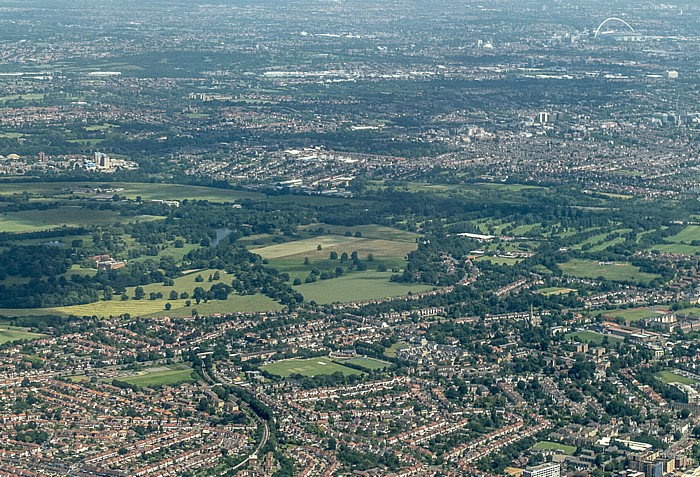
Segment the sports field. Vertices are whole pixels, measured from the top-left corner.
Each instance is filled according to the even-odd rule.
[[[666,384],[675,383],[685,384],[690,385],[697,384],[694,380],[667,370],[656,373],[656,376]]]
[[[184,366],[176,366],[174,367],[162,367],[146,369],[135,375],[117,379],[141,387],[153,386],[170,385],[185,382],[194,382],[191,376],[192,372],[191,368]]]
[[[339,364],[325,357],[302,359],[292,359],[274,362],[260,368],[270,373],[283,377],[287,377],[297,373],[305,376],[328,375],[338,372],[348,375],[357,374],[362,374],[362,372]]]
[[[383,369],[392,366],[392,363],[368,357],[358,357],[354,358],[340,361],[340,363],[347,363],[369,370]]]
[[[578,291],[572,288],[560,287],[550,287],[546,288],[543,288],[536,291],[546,296],[561,295],[568,294],[572,292],[576,293]]]
[[[558,265],[566,275],[582,278],[586,278],[597,279],[599,276],[612,281],[622,281],[643,282],[647,283],[654,279],[659,277],[659,275],[641,272],[639,268],[628,263],[622,262],[614,262],[606,264],[591,260],[573,259],[567,262]]]
[[[650,308],[640,307],[641,308],[620,309],[612,310],[603,312],[604,316],[609,316],[622,319],[626,321],[637,321],[652,317],[656,315],[668,312],[668,310],[661,310],[655,311]]]
[[[591,331],[575,331],[577,332],[567,333],[564,338],[570,339],[577,338],[579,342],[585,343],[589,343],[598,346],[602,345],[604,338],[607,337],[608,341],[611,345],[624,340],[616,336],[610,335],[606,335],[599,333]]]
[[[533,446],[534,449],[545,450],[549,450],[558,451],[567,455],[572,455],[576,452],[577,448],[573,446],[553,442],[545,441],[541,441]]]

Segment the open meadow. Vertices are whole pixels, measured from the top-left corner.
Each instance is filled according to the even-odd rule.
[[[406,295],[410,293],[420,293],[432,290],[435,287],[428,285],[399,283],[388,281],[392,273],[382,272],[365,271],[351,274],[327,280],[321,280],[311,283],[305,283],[294,288],[304,296],[306,301],[314,301],[320,304],[327,304],[337,302],[342,303],[381,299]]]

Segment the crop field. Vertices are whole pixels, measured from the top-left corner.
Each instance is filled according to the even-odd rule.
[[[7,232],[31,232],[51,229],[65,226],[79,226],[87,224],[98,225],[112,224],[116,222],[131,222],[160,219],[159,217],[149,216],[124,217],[115,212],[87,209],[79,207],[61,207],[56,209],[42,210],[32,210],[4,213],[0,214],[0,230]]]
[[[287,377],[297,373],[305,376],[328,375],[338,372],[348,375],[356,374],[354,375],[362,374],[362,372],[342,365],[324,357],[304,359],[292,359],[279,361],[265,365],[261,368],[269,373],[283,377]]]
[[[613,335],[603,334],[591,331],[575,331],[577,332],[568,333],[564,336],[568,339],[577,338],[579,342],[586,343],[591,343],[597,346],[602,345],[604,338],[607,337],[610,344],[623,341],[623,339]]]
[[[541,441],[533,446],[534,449],[545,450],[549,450],[558,451],[567,455],[572,455],[576,452],[577,448],[573,446],[553,442],[545,441]]]
[[[573,259],[568,262],[559,264],[559,266],[566,275],[582,278],[588,278],[595,279],[599,277],[603,277],[608,280],[617,281],[649,282],[655,278],[659,277],[659,275],[641,272],[639,268],[628,263],[620,262],[615,262],[608,264],[603,264],[591,260]]]
[[[691,379],[668,370],[664,370],[657,373],[656,374],[657,377],[666,384],[675,383],[685,384],[690,385],[696,384],[696,382]]]
[[[117,379],[139,387],[157,386],[166,385],[171,385],[184,382],[194,382],[191,376],[192,372],[191,368],[184,366],[178,366],[176,367],[162,367],[147,369],[136,375],[120,378]]]
[[[45,337],[45,335],[36,333],[29,332],[26,328],[13,327],[4,325],[0,327],[0,344],[8,342],[23,340],[33,340]]]
[[[347,363],[364,368],[364,369],[371,370],[382,369],[393,366],[391,363],[368,357],[358,357],[354,358],[340,361],[340,363]]]
[[[392,273],[367,271],[354,273],[327,280],[321,280],[311,283],[305,283],[296,287],[297,291],[301,293],[307,301],[314,301],[320,304],[327,304],[337,302],[345,303],[355,301],[373,300],[406,295],[410,292],[419,293],[431,290],[435,287],[427,285],[398,283],[388,281]]]

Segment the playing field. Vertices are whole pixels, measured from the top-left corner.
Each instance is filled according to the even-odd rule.
[[[0,344],[8,342],[23,340],[33,340],[45,337],[45,335],[31,332],[24,328],[13,327],[9,326],[2,326],[0,329]]]
[[[599,276],[612,281],[622,281],[643,282],[647,283],[654,279],[659,277],[659,275],[641,272],[639,268],[628,263],[622,262],[614,262],[607,264],[591,260],[573,259],[568,262],[559,264],[559,266],[566,275],[582,278],[586,278],[597,279]]]
[[[311,283],[305,283],[294,288],[304,296],[306,301],[314,301],[320,304],[325,304],[337,302],[342,303],[379,299],[406,295],[410,293],[422,293],[433,289],[434,287],[427,285],[398,283],[388,281],[392,273],[368,271],[364,271],[327,280],[321,280]]]
[[[591,331],[577,331],[575,332],[566,334],[565,338],[569,339],[578,338],[578,341],[585,343],[590,343],[598,346],[602,345],[604,338],[607,337],[608,341],[611,345],[624,340],[616,336],[610,335],[603,335],[603,334]]]
[[[619,309],[607,311],[604,312],[604,316],[608,316],[634,322],[668,312],[668,310],[655,311],[649,308],[639,307],[641,308]]]
[[[553,442],[545,441],[541,441],[533,446],[534,449],[545,450],[549,450],[558,451],[567,455],[572,455],[576,452],[577,448],[573,446]]]
[[[495,264],[502,265],[511,266],[520,263],[521,259],[506,257],[485,256],[481,256],[474,260],[478,262],[481,261],[488,261]]]
[[[568,294],[572,292],[576,293],[578,291],[572,288],[558,287],[550,287],[546,288],[543,288],[536,291],[546,296],[561,295]]]
[[[144,370],[136,375],[118,378],[120,380],[140,387],[170,385],[185,382],[193,382],[191,375],[193,369],[183,366],[169,368],[165,367],[153,368]]]
[[[355,374],[362,374],[362,372],[336,363],[329,359],[324,357],[305,359],[294,359],[279,361],[263,366],[262,369],[272,374],[284,377],[287,377],[293,374],[300,374],[305,376],[328,375],[338,372],[348,375]]]
[[[697,384],[694,380],[667,370],[656,373],[656,376],[666,384],[675,383],[685,384],[690,385]]]
[[[392,366],[392,363],[387,362],[372,358],[366,357],[358,357],[354,358],[340,361],[342,363],[347,363],[369,370],[383,369]]]

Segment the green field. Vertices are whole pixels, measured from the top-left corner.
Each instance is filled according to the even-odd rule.
[[[328,375],[338,372],[348,375],[355,374],[362,374],[362,372],[339,364],[325,357],[302,359],[292,359],[274,362],[263,366],[261,369],[278,376],[287,377],[293,374],[300,374],[305,376]]]
[[[571,339],[577,338],[579,342],[592,344],[597,346],[601,346],[605,337],[607,337],[608,341],[611,345],[617,342],[621,342],[624,340],[619,337],[611,335],[603,335],[603,334],[591,331],[575,331],[577,332],[567,333],[564,338]]]
[[[667,370],[656,373],[656,376],[666,384],[675,383],[685,384],[690,385],[697,384],[694,380]]]
[[[549,288],[544,288],[537,290],[540,294],[541,293],[546,296],[570,294],[572,292],[577,293],[577,290],[569,288],[561,287],[547,287]]]
[[[145,297],[140,300],[133,300],[135,287],[128,287],[126,294],[131,298],[125,301],[121,300],[119,295],[114,295],[113,299],[108,301],[102,300],[90,304],[51,308],[11,309],[0,309],[0,315],[7,316],[23,316],[40,315],[54,313],[62,315],[91,316],[95,315],[100,317],[115,316],[127,313],[133,316],[191,316],[193,308],[201,315],[220,314],[242,312],[259,312],[280,310],[283,306],[266,296],[262,295],[242,295],[232,294],[224,301],[214,300],[197,304],[192,298],[171,300],[168,295],[171,291],[192,293],[196,286],[202,286],[206,291],[218,281],[208,282],[209,275],[214,273],[213,268],[196,272],[174,279],[174,286],[165,286],[161,283],[154,283],[143,286]],[[154,300],[149,300],[150,292],[162,292],[164,297]],[[221,281],[229,284],[232,278],[221,271]],[[195,282],[197,275],[202,275],[203,282]],[[171,303],[171,310],[165,310],[165,303]],[[190,308],[185,305],[186,299],[191,301]]]
[[[260,255],[264,258],[271,259],[286,257],[299,256],[303,259],[303,255],[312,252],[319,252],[318,256],[328,257],[330,250],[334,250],[338,245],[346,245],[351,250],[355,250],[352,244],[361,242],[365,239],[331,235],[325,235],[317,237],[267,246],[265,247],[256,249],[255,253]],[[316,250],[320,244],[322,250]]]
[[[614,318],[618,318],[632,322],[641,320],[652,317],[656,315],[666,313],[668,310],[659,311],[655,311],[649,308],[645,308],[620,309],[605,311],[603,316],[610,316]]]
[[[367,370],[371,370],[382,369],[393,366],[392,363],[387,362],[379,360],[374,358],[364,357],[359,357],[350,359],[339,361],[339,363],[347,363],[363,368]]]
[[[8,342],[23,340],[34,340],[45,337],[46,335],[35,333],[30,332],[25,328],[14,327],[8,326],[2,326],[0,329],[0,344]]]
[[[325,233],[329,233],[333,235],[340,235],[344,236],[348,231],[354,236],[356,232],[361,233],[363,238],[368,238],[407,242],[415,243],[419,235],[415,233],[407,231],[384,226],[371,224],[369,225],[360,225],[351,227],[341,226],[323,223],[313,223],[315,224],[306,225],[299,228],[301,230],[310,231],[314,231],[320,228],[324,229]]]
[[[117,379],[139,387],[170,385],[186,382],[193,382],[192,373],[192,369],[185,366],[179,366],[177,367],[162,367],[147,369],[136,375],[120,378]]]
[[[700,226],[694,225],[690,225],[683,229],[682,231],[675,235],[664,238],[667,243],[661,244],[656,244],[648,248],[651,250],[657,250],[663,253],[683,254],[690,255],[697,255],[700,251],[700,246],[690,245],[694,241],[700,240]]]
[[[522,259],[505,257],[485,256],[481,256],[474,260],[478,262],[481,261],[489,261],[494,264],[510,266],[514,265],[522,261]]]
[[[431,290],[435,287],[427,285],[398,283],[388,281],[392,273],[365,271],[350,274],[327,280],[321,280],[311,283],[305,283],[294,288],[304,296],[306,301],[314,301],[320,304],[327,304],[337,302],[341,303],[379,299],[406,295],[410,292],[419,293]]]
[[[260,200],[277,203],[321,204],[328,205],[347,203],[351,200],[331,197],[286,195],[268,197],[263,193],[187,185],[151,183],[135,183],[116,182],[107,184],[110,188],[122,190],[117,193],[121,196],[125,196],[130,199],[134,199],[138,196],[145,200],[207,200],[213,202],[233,202],[245,199]],[[0,182],[0,195],[17,194],[27,194],[42,197],[74,197],[76,194],[71,194],[65,190],[85,186],[91,188],[105,187],[105,183],[95,182],[20,182],[4,183]],[[350,202],[360,204],[360,200]],[[84,196],[91,197],[92,193]]]
[[[391,358],[395,358],[398,350],[406,348],[409,346],[407,343],[402,342],[398,342],[393,344],[389,347],[390,348],[385,349],[383,354],[387,357]]]
[[[620,262],[614,262],[610,264],[603,264],[591,260],[573,259],[567,262],[558,265],[566,275],[582,278],[586,278],[597,279],[599,276],[612,281],[623,281],[642,282],[647,283],[660,276],[656,274],[652,274],[640,271],[639,268],[628,263]]]
[[[567,455],[573,455],[576,451],[578,447],[558,443],[546,441],[541,441],[533,446],[534,449],[559,451],[560,452]]]
[[[88,225],[105,225],[120,222],[132,222],[157,219],[160,217],[148,216],[124,217],[115,212],[89,209],[78,207],[61,207],[56,209],[42,210],[33,210],[5,213],[0,214],[0,230],[13,233],[30,232],[52,229],[64,226],[73,227]]]

